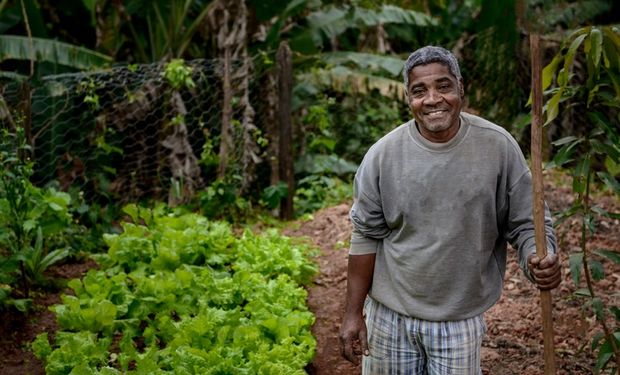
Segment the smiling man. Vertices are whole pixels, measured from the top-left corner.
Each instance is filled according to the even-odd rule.
[[[561,274],[549,212],[546,211],[546,229],[549,255],[541,260],[536,257],[532,211],[531,175],[522,153],[513,137],[502,128],[479,117],[462,112],[464,93],[463,81],[456,58],[443,47],[426,46],[412,53],[405,64],[404,81],[408,100],[414,119],[394,129],[369,149],[356,174],[354,203],[350,214],[353,226],[349,259],[346,309],[340,332],[341,355],[356,364],[363,353],[362,373],[367,375],[394,374],[480,374],[480,346],[486,329],[482,314],[500,298],[506,266],[507,242],[517,249],[520,266],[527,277],[540,289],[549,290],[559,286]]]

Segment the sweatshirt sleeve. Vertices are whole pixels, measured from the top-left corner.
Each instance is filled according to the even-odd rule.
[[[387,224],[384,216],[380,193],[379,182],[380,177],[377,160],[373,156],[374,152],[369,152],[365,157],[355,176],[354,183],[354,202],[350,212],[350,216],[353,227],[353,231],[351,241],[350,254],[357,255],[375,253],[380,245],[383,239],[390,234],[390,230]]]
[[[536,253],[535,234],[533,215],[532,181],[530,170],[526,170],[517,181],[508,191],[508,223],[506,234],[506,239],[518,252],[518,258],[520,267],[523,271],[526,277],[532,281],[527,262],[529,255]],[[550,212],[545,203],[545,230],[547,241],[547,251],[550,253],[557,253],[557,246],[556,239],[554,234]]]

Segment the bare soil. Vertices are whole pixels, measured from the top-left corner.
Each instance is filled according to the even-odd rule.
[[[308,304],[317,317],[312,331],[317,338],[316,358],[306,369],[310,375],[354,375],[360,373],[360,369],[341,358],[339,351],[338,332],[343,311],[346,287],[347,248],[351,227],[348,217],[349,203],[315,212],[312,220],[292,223],[284,232],[291,236],[303,236],[322,250],[317,259],[320,271],[309,290]],[[543,375],[542,339],[539,300],[539,292],[522,276],[511,250],[505,281],[503,296],[485,315],[488,331],[482,347],[482,366],[484,374],[515,375]],[[553,292],[556,363],[558,374],[591,374],[596,358],[590,347],[592,336],[601,329],[590,312],[584,311],[581,301],[572,296],[577,288],[570,277],[568,259],[571,253],[578,252],[581,231],[578,219],[566,221],[557,231],[564,269],[562,285]],[[53,314],[47,307],[60,302],[60,293],[64,292],[40,292],[34,297],[35,309],[28,315],[6,310],[0,312],[0,374],[44,374],[43,366],[29,351],[28,344],[41,332],[53,333],[58,328]],[[606,218],[599,226],[597,233],[590,242],[588,249],[606,248],[620,253],[620,221]],[[596,292],[608,303],[619,306],[620,267],[606,263],[605,279],[596,283]],[[549,182],[546,187],[548,204],[553,211],[568,208],[572,203],[570,188],[553,188]],[[81,262],[52,268],[50,275],[63,279],[81,277],[88,269],[97,266],[92,262]],[[620,212],[620,204],[615,197],[600,195],[594,198],[597,205],[614,212]],[[567,186],[567,181],[556,181],[552,184]]]

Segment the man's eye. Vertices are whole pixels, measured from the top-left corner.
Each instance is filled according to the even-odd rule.
[[[416,96],[420,96],[423,95],[424,91],[425,90],[419,89],[417,89],[412,91],[412,95]]]

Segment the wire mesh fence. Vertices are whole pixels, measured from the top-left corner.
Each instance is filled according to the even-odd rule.
[[[217,178],[233,181],[242,189],[249,189],[255,179],[256,165],[262,162],[269,147],[266,131],[272,131],[276,103],[272,100],[274,67],[258,57],[247,61],[231,61],[227,69],[223,60],[196,60],[184,62],[189,79],[178,85],[166,75],[168,65],[163,63],[114,67],[104,71],[46,76],[39,82],[5,81],[0,86],[6,107],[16,109],[0,117],[3,127],[18,121],[25,126],[35,164],[34,183],[41,186],[51,183],[58,184],[62,190],[78,189],[91,200],[135,201],[146,198],[165,199],[178,202]],[[223,125],[228,127],[230,138],[224,166],[219,153]],[[224,80],[226,76],[228,83],[225,95]],[[223,105],[226,98],[231,103]]]

